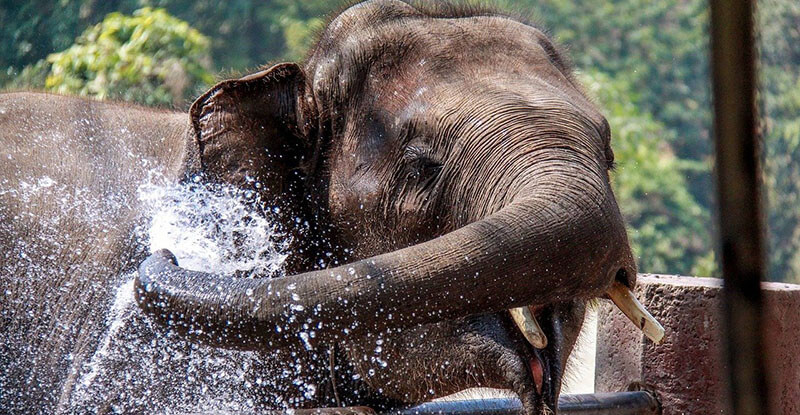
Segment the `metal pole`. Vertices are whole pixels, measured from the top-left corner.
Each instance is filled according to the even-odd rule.
[[[730,1],[711,0],[711,15],[713,90],[714,95],[717,192],[719,207],[720,252],[724,282],[724,305],[726,350],[729,380],[729,398],[734,414],[768,414],[768,410],[762,341],[761,293],[760,282],[765,274],[763,241],[764,237],[759,176],[759,153],[755,99],[756,73],[753,28],[753,3],[749,0]]]
[[[659,403],[653,395],[645,391],[608,393],[574,395],[562,395],[559,400],[558,414],[563,415],[656,415],[661,413]],[[454,415],[514,415],[519,414],[522,408],[520,401],[514,398],[493,398],[491,399],[430,402],[400,411],[389,412],[385,415],[439,415],[443,414]]]

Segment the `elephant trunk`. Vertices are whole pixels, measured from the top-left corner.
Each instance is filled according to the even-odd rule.
[[[235,279],[180,269],[169,252],[158,252],[141,264],[137,281],[137,300],[144,310],[191,338],[218,346],[243,349],[271,348],[297,344],[300,340],[333,341],[349,335],[400,329],[415,325],[533,304],[546,304],[578,297],[588,298],[602,295],[617,277],[630,286],[636,274],[622,219],[609,187],[599,180],[586,187],[586,177],[573,176],[549,178],[547,188],[522,193],[512,203],[493,214],[433,240],[338,267],[272,279]]]

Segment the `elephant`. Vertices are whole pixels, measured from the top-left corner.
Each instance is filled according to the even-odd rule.
[[[664,333],[629,293],[636,283],[637,269],[608,176],[614,164],[610,126],[573,77],[567,58],[537,26],[489,9],[387,0],[371,0],[350,6],[331,19],[303,63],[281,63],[240,78],[220,82],[198,98],[186,114],[37,93],[0,94],[2,155],[0,200],[3,298],[2,391],[6,412],[69,412],[78,369],[98,346],[102,319],[114,286],[111,277],[138,269],[134,292],[144,321],[193,347],[246,351],[255,362],[247,376],[280,378],[287,365],[297,366],[297,378],[252,391],[256,411],[272,408],[264,394],[288,394],[281,407],[309,408],[364,405],[380,411],[422,402],[472,387],[508,388],[519,396],[526,414],[556,413],[562,375],[582,324],[587,303],[608,296],[647,334],[658,341]],[[142,219],[135,189],[155,171],[162,181],[222,183],[253,191],[287,236],[288,255],[282,276],[232,277],[181,268],[169,250],[149,254],[134,232]],[[126,396],[159,394],[156,377],[117,383]],[[62,200],[78,197],[89,194],[88,215],[64,216]],[[89,408],[94,411],[147,411],[111,404]],[[297,380],[315,387],[296,389]]]

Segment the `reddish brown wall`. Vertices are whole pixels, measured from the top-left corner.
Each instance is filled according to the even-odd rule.
[[[639,299],[665,327],[667,334],[663,344],[655,347],[608,301],[599,309],[596,366],[596,392],[624,391],[632,383],[641,382],[654,388],[661,397],[665,415],[678,414],[719,414],[730,413],[723,398],[726,386],[723,361],[719,358],[722,347],[720,340],[721,312],[721,281],[717,279],[668,276],[640,275],[636,292]],[[762,287],[765,301],[765,332],[767,361],[771,391],[772,414],[800,414],[800,285],[764,283]]]

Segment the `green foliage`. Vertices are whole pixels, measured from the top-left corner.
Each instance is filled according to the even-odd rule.
[[[800,283],[800,116],[800,76],[771,67],[764,67],[765,72],[778,72],[771,75],[762,92],[763,105],[765,109],[763,131],[765,135],[765,186],[769,205],[768,214],[769,244],[771,258],[769,269],[770,275],[781,280]],[[774,89],[781,91],[775,94]]]
[[[111,13],[99,24],[88,29],[77,39],[75,44],[63,52],[52,54],[46,58],[51,67],[45,85],[46,89],[62,93],[70,93],[101,98],[111,97],[151,105],[178,105],[195,95],[198,90],[213,82],[214,78],[208,69],[210,65],[208,54],[209,40],[186,23],[169,15],[162,9],[142,8],[129,17],[118,13]]]
[[[324,20],[319,18],[314,18],[307,20],[296,20],[287,18],[284,23],[283,31],[286,41],[286,57],[290,60],[298,60],[302,59],[312,45],[314,38],[314,34],[323,29],[324,24]]]
[[[301,2],[293,0],[274,0],[270,1],[250,0],[233,0],[222,2],[211,0],[138,0],[143,5],[166,8],[170,13],[189,22],[212,40],[212,56],[219,69],[240,71],[254,68],[278,60],[296,60],[301,59],[312,42],[314,31],[323,26],[325,15],[338,9],[340,0],[305,0]]]
[[[12,0],[0,0],[0,66],[7,70],[6,76],[12,77],[16,75],[15,68],[19,68],[36,62],[51,52],[68,47],[72,42],[77,32],[75,27],[81,25],[80,3],[65,1],[36,1],[16,2]]]
[[[527,2],[557,39],[567,45],[577,67],[602,71],[614,78],[623,78],[641,95],[640,104],[642,110],[650,113],[674,133],[670,142],[680,158],[705,160],[710,153],[710,129],[711,111],[708,54],[708,4],[702,0],[631,0],[599,3],[591,0],[537,0]]]
[[[770,258],[769,271],[771,278],[800,284],[800,3],[775,0],[765,0],[759,6],[761,70],[761,88],[759,96],[761,103],[762,121],[762,132],[764,137],[766,197],[769,204],[768,218]]]
[[[83,30],[102,19],[106,14],[118,10],[119,0],[97,1],[55,0],[0,0],[0,84],[4,84],[20,75],[19,71],[26,66],[34,65],[49,54],[69,47]],[[133,7],[126,11],[130,12],[139,7]],[[138,3],[134,0],[129,3]]]
[[[649,114],[641,112],[638,95],[627,81],[612,78],[605,74],[594,71],[580,77],[589,94],[597,100],[611,126],[616,167],[612,175],[612,182],[618,202],[629,227],[629,238],[637,258],[638,265],[643,272],[662,273],[677,273],[693,275],[708,276],[713,272],[710,244],[711,236],[706,224],[709,220],[707,211],[702,208],[688,191],[686,180],[687,163],[680,160],[669,145],[671,132]]]
[[[315,31],[324,25],[324,17],[340,8],[343,0],[305,0],[301,2],[290,0],[231,0],[223,2],[212,0],[107,0],[103,1],[85,0],[0,0],[0,62],[0,67],[5,70],[0,76],[0,85],[18,75],[20,68],[34,64],[50,53],[68,48],[81,32],[110,12],[129,14],[142,7],[163,8],[171,15],[188,22],[196,29],[210,38],[211,55],[217,70],[246,71],[277,60],[296,60],[302,58],[307,48],[313,41]]]
[[[3,86],[5,89],[12,90],[21,90],[32,89],[37,90],[44,89],[47,76],[50,68],[50,64],[44,60],[41,60],[35,64],[26,66],[25,68],[14,77],[9,79]]]

